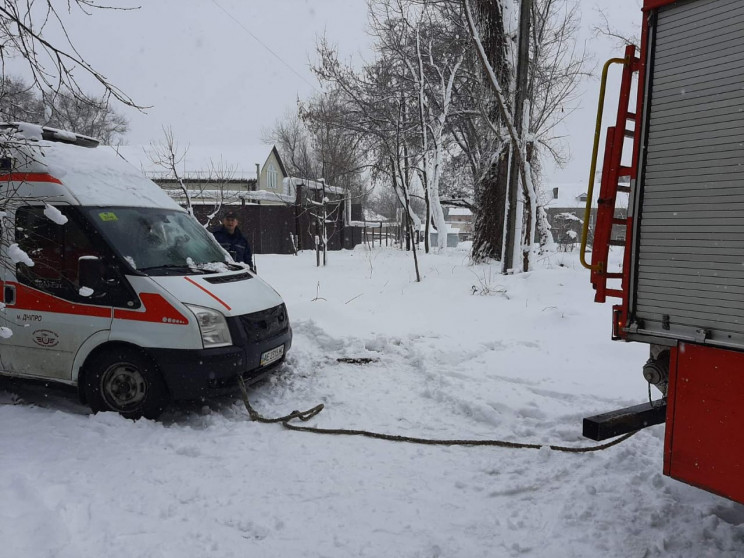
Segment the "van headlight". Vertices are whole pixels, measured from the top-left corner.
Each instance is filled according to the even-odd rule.
[[[195,314],[200,330],[204,348],[224,346],[232,344],[231,338],[226,320],[223,314],[215,310],[198,306],[185,304]]]

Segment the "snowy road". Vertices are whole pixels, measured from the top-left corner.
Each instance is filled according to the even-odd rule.
[[[735,557],[744,549],[744,507],[661,476],[663,425],[647,429],[619,446],[597,453],[576,455],[540,450],[422,446],[368,439],[289,432],[281,426],[250,423],[240,401],[228,399],[174,408],[159,422],[131,422],[111,414],[92,415],[63,392],[4,383],[0,387],[0,522],[1,556],[114,557],[474,557]],[[328,268],[315,269],[313,256],[258,256],[261,273],[286,298],[296,337],[286,365],[275,377],[251,390],[251,402],[263,415],[274,416],[324,403],[326,409],[309,424],[330,428],[356,428],[417,437],[491,439],[579,446],[593,445],[581,437],[581,417],[644,401],[648,395],[640,371],[647,347],[609,341],[610,307],[593,304],[587,277],[571,254],[553,258],[533,273],[503,278],[486,266],[468,266],[464,252],[422,256],[423,283],[413,283],[411,257],[391,249],[368,253],[361,250],[330,254]],[[372,358],[367,365],[340,363],[337,358]]]

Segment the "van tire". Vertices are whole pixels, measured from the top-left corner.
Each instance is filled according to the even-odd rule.
[[[126,418],[137,419],[144,417],[150,419],[157,419],[169,403],[168,392],[157,365],[142,352],[126,347],[116,347],[94,355],[86,366],[84,381],[84,392],[88,403],[94,413],[108,411],[117,412]]]

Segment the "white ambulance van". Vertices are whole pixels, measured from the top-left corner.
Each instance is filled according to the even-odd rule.
[[[95,411],[116,411],[129,418],[157,417],[171,400],[193,400],[236,390],[238,374],[248,383],[258,380],[282,362],[291,344],[292,334],[286,308],[279,294],[241,264],[236,264],[208,232],[151,180],[92,138],[25,123],[0,124],[0,199],[3,203],[0,277],[3,307],[0,311],[0,375],[55,381],[77,386],[81,399]]]

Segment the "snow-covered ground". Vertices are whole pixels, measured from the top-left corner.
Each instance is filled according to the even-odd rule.
[[[0,383],[0,556],[17,557],[421,557],[739,557],[744,551],[744,507],[662,476],[663,425],[649,428],[615,447],[597,453],[571,454],[540,450],[415,445],[370,439],[291,432],[278,425],[252,423],[239,400],[227,399],[169,410],[160,422],[126,420],[114,414],[91,415],[66,392],[11,382]],[[501,439],[528,443],[585,446],[594,444],[581,437],[581,417],[645,401],[649,395],[640,372],[648,347],[610,341],[610,305],[595,305],[587,274],[578,264],[575,252],[545,258],[534,272],[504,278],[495,267],[469,265],[466,250],[420,256],[423,281],[416,284],[411,254],[387,249],[359,250],[330,253],[327,268],[314,267],[315,255],[258,256],[259,273],[284,295],[296,335],[286,365],[270,380],[250,390],[253,406],[268,417],[324,403],[326,408],[309,424],[331,428],[356,428],[409,436],[454,439]],[[344,357],[374,359],[365,365],[338,362]]]

